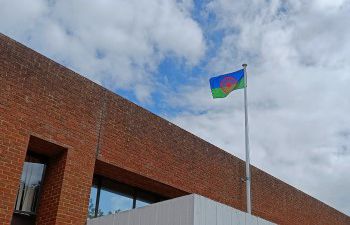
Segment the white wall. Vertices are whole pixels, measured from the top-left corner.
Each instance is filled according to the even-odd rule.
[[[274,224],[257,217],[248,214],[223,204],[211,200],[198,195],[189,195],[150,205],[144,207],[122,212],[112,215],[105,216],[87,221],[87,225],[272,225]]]
[[[193,225],[273,225],[273,223],[267,221],[255,216],[246,213],[231,207],[214,201],[199,195],[194,195],[194,221]]]

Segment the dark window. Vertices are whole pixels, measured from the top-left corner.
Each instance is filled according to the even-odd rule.
[[[150,192],[137,188],[101,177],[95,177],[94,180],[90,195],[89,208],[88,217],[92,218],[123,211],[145,206],[149,204],[155,203],[166,199],[154,193]]]
[[[46,160],[44,156],[33,154],[28,151],[23,167],[21,178],[18,190],[17,197],[15,205],[15,209],[11,224],[14,225],[34,225],[36,218],[36,212],[38,205],[40,196],[40,192],[44,175],[46,164],[45,165]]]
[[[45,168],[45,164],[39,159],[33,156],[27,156],[26,161],[24,164],[22,172],[21,179],[18,191],[15,208],[15,212],[19,213],[28,214],[35,214],[37,208],[39,196],[43,178]]]
[[[149,194],[149,192],[141,191],[141,190],[136,193],[136,208],[141,207],[154,203],[164,200],[166,200],[157,195],[153,194]]]

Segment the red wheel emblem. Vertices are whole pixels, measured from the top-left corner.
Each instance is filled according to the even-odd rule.
[[[220,87],[225,94],[227,94],[231,92],[233,90],[237,83],[237,80],[233,77],[226,77],[222,79],[220,83]]]

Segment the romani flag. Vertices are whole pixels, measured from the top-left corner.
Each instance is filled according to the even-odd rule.
[[[227,96],[228,94],[234,90],[243,88],[245,87],[244,70],[245,69],[241,69],[241,70],[234,72],[214,77],[210,78],[210,86],[213,98],[223,98]]]

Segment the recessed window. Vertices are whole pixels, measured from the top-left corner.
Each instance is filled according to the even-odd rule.
[[[133,196],[129,193],[124,193],[117,190],[113,190],[101,188],[100,200],[99,209],[107,214],[110,214],[128,210],[133,208]]]
[[[101,177],[95,177],[94,180],[90,195],[89,207],[88,218],[92,218],[115,213],[128,210],[135,208],[141,207],[164,200],[164,198],[154,193],[150,192],[137,188]]]
[[[142,191],[138,191],[136,194],[136,208],[141,207],[154,203],[164,200],[166,200],[157,195],[151,194],[149,194],[149,192]]]
[[[19,213],[28,214],[35,214],[37,209],[40,190],[42,184],[43,176],[45,168],[45,164],[38,159],[32,156],[27,156],[26,161],[24,164],[22,172],[21,179],[18,191],[15,208],[15,212]]]

